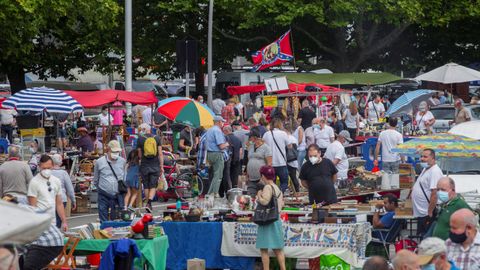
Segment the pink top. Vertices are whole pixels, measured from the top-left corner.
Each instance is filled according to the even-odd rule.
[[[123,125],[123,117],[126,113],[126,111],[124,110],[112,110],[111,113],[113,117],[113,125]]]

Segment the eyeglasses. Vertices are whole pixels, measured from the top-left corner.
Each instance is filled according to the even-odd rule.
[[[51,184],[49,180],[47,181],[48,191],[49,192],[53,191],[52,190]]]

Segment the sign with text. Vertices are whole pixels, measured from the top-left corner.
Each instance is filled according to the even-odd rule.
[[[264,95],[263,100],[264,107],[277,107],[278,105],[278,97],[276,96],[265,96]]]

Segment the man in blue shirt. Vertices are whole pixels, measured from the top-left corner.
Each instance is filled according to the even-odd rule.
[[[419,263],[423,269],[453,270],[457,270],[461,269],[455,265],[453,261],[449,261],[446,254],[447,250],[446,246],[445,241],[437,237],[428,237],[423,240],[419,245],[417,250],[417,254],[419,259]]]
[[[207,153],[206,157],[208,162],[210,166],[209,172],[212,173],[213,171],[213,176],[208,193],[218,196],[219,189],[221,184],[222,180],[224,165],[223,150],[230,146],[229,145],[222,130],[223,125],[225,121],[221,116],[214,116],[214,126],[207,130],[205,137],[205,141]]]
[[[384,203],[376,205],[376,210],[373,217],[372,224],[374,229],[386,229],[390,228],[393,224],[394,220],[393,218],[395,214],[395,210],[398,206],[398,199],[394,194],[389,193],[384,195]],[[380,238],[379,232],[373,232],[373,238]],[[380,213],[382,208],[386,209],[385,210],[385,214],[380,218]],[[386,236],[386,234],[383,235]]]

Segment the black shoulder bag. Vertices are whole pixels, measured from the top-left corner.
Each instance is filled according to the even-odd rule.
[[[274,137],[274,135],[273,131],[271,131],[272,137],[276,146],[279,150],[282,156],[286,161],[287,163],[290,162],[295,161],[297,160],[298,152],[296,144],[292,145],[292,148],[285,147],[286,157],[285,156],[282,151]]]
[[[119,194],[126,194],[128,190],[128,189],[124,181],[123,180],[119,180],[110,162],[107,161],[108,164],[112,172],[117,180],[118,184],[118,190]]]
[[[270,185],[272,189],[272,196],[270,202],[266,205],[262,205],[262,204],[258,202],[253,217],[253,222],[258,225],[267,225],[272,223],[278,220],[279,216],[278,201],[278,197],[276,196],[274,186]]]

